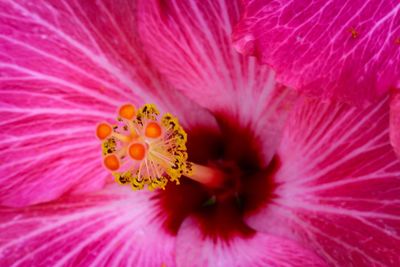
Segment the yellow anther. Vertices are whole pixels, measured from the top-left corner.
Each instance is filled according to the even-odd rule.
[[[104,156],[115,152],[116,150],[116,142],[115,138],[109,138],[102,143],[102,148],[103,154]]]
[[[109,124],[105,123],[99,123],[96,129],[96,136],[101,140],[103,140],[109,137],[112,133],[112,128]]]
[[[133,179],[132,172],[128,171],[127,172],[115,173],[114,174],[115,179],[119,184],[124,185],[131,183]]]
[[[145,104],[144,106],[139,109],[138,108],[137,116],[137,120],[142,126],[144,122],[144,120],[153,120],[153,121],[157,120],[157,116],[159,115],[159,111],[158,110],[154,104]]]
[[[134,105],[130,104],[126,104],[124,105],[123,105],[119,108],[118,115],[122,118],[129,120],[133,120],[136,115],[136,109]]]

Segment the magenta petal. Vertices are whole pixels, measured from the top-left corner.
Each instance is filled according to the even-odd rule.
[[[94,22],[95,15],[108,16],[107,7],[100,3],[99,10],[90,10],[88,5],[78,6],[68,2],[58,3],[54,1],[44,2],[40,5],[33,5],[25,1],[9,1],[0,3],[0,96],[0,114],[3,119],[0,125],[0,147],[3,159],[0,168],[0,202],[5,205],[18,206],[50,200],[73,188],[80,191],[93,191],[103,186],[107,176],[101,165],[101,154],[99,144],[94,135],[95,124],[105,119],[113,118],[117,105],[127,101],[141,102],[141,98],[133,93],[133,77],[126,69],[118,68],[112,53],[116,47],[107,46],[111,40],[102,34],[111,32],[116,33],[121,29],[113,27],[111,23]]]
[[[281,130],[294,98],[293,92],[280,86],[275,83],[275,75],[268,67],[258,64],[255,59],[242,56],[233,47],[231,41],[231,32],[233,27],[238,20],[241,8],[240,1],[165,1],[145,0],[139,2],[139,33],[148,54],[153,63],[171,84],[191,99],[212,111],[220,121],[228,121],[236,128],[248,129],[260,142],[263,149],[263,159],[265,163],[269,162],[279,141]]]
[[[400,164],[389,142],[389,102],[387,98],[366,109],[359,109],[342,104],[321,102],[314,100],[306,99],[296,107],[290,118],[278,151],[282,166],[276,173],[274,179],[277,186],[274,193],[276,197],[267,205],[247,220],[254,228],[267,233],[273,233],[296,240],[308,248],[313,250],[334,266],[347,266],[350,262],[355,266],[400,266]]]
[[[159,213],[156,203],[150,199],[151,193],[142,191],[134,193],[128,188],[116,185],[106,187],[103,191],[88,195],[76,195],[60,199],[55,202],[18,209],[0,208],[0,266],[127,266],[161,266],[165,264],[170,267],[175,265],[174,253],[175,249],[175,238],[165,233],[161,226],[163,218]]]
[[[400,62],[400,3],[396,0],[350,1],[344,2],[340,0],[326,1],[303,1],[299,0],[285,1],[255,0],[257,1],[246,1],[246,10],[242,20],[235,30],[234,38],[239,51],[256,55],[265,63],[269,64],[277,71],[278,81],[294,88],[321,96],[325,98],[332,97],[359,103],[374,100],[399,82]]]
[[[231,267],[250,266],[255,267],[272,266],[305,267],[303,266],[318,267],[328,266],[324,262],[312,253],[294,242],[260,233],[256,233],[251,237],[242,238],[238,236],[228,241],[216,240],[203,235],[199,228],[200,226],[195,219],[189,218],[183,223],[178,234],[177,243],[177,266],[182,267],[202,267],[227,266]]]
[[[231,33],[233,26],[238,21],[241,8],[239,1],[224,0],[220,1],[168,1],[144,0],[139,2],[139,33],[148,54],[154,64],[159,70],[175,87],[200,104],[215,111],[228,109],[230,113],[239,116],[243,116],[252,111],[255,106],[262,106],[266,92],[270,92],[275,87],[274,76],[270,69],[265,66],[258,65],[255,60],[244,57],[237,53],[231,43]]]
[[[199,124],[217,125],[211,115],[171,89],[159,76],[147,62],[141,46],[137,45],[133,3],[120,4],[113,1],[45,1],[40,5],[33,5],[28,1],[19,1],[0,2],[0,76],[0,149],[2,153],[2,163],[0,167],[0,201],[3,205],[18,206],[52,200],[66,192],[74,191],[82,192],[96,190],[103,186],[108,175],[101,164],[100,144],[94,135],[95,126],[99,121],[114,119],[117,106],[128,101],[138,105],[146,102],[162,103],[159,108],[177,114],[186,127]]]
[[[392,92],[392,97],[390,105],[390,137],[391,143],[394,148],[394,149],[398,156],[400,156],[400,92],[396,91]]]
[[[94,129],[96,122],[101,120],[101,115],[107,116],[109,115],[101,112],[77,107],[69,109],[60,105],[56,107],[58,101],[49,96],[38,97],[33,93],[22,90],[5,96],[4,91],[0,92],[1,101],[0,113],[2,117],[7,119],[1,122],[0,129],[0,147],[3,159],[0,168],[0,202],[5,205],[18,206],[50,200],[56,198],[64,192],[73,188],[85,191],[90,191],[98,189],[104,185],[108,174],[103,170],[99,143],[94,136]],[[42,99],[41,106],[31,107],[29,103],[18,107],[4,104],[10,97],[13,104],[20,103],[15,97],[26,97],[26,102]],[[53,106],[51,101],[56,102]]]

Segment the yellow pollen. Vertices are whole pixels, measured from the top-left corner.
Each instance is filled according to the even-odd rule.
[[[139,160],[139,161],[144,159],[146,151],[146,149],[144,145],[140,143],[133,143],[135,144],[131,144],[129,148],[129,154],[131,158],[135,160]]]
[[[125,119],[130,120],[134,119],[134,118],[136,114],[136,109],[134,105],[130,104],[124,104],[126,105],[122,105],[119,109],[119,111],[118,113],[120,117]]]
[[[96,130],[96,136],[101,140],[103,140],[110,136],[112,132],[112,129],[110,125],[106,123],[99,123]]]
[[[107,155],[104,159],[104,164],[108,170],[109,169],[111,171],[115,171],[119,169],[120,165],[120,164],[119,160],[117,156],[113,154],[109,155]]]
[[[151,138],[156,138],[160,137],[162,132],[161,128],[158,123],[154,122],[151,122],[147,124],[145,131],[145,136]]]
[[[168,113],[161,116],[155,105],[147,104],[137,109],[131,104],[122,105],[118,110],[118,118],[116,124],[111,126],[107,124],[109,133],[102,135],[105,138],[99,138],[102,142],[102,149],[105,167],[112,172],[117,182],[122,185],[129,185],[135,190],[147,187],[150,191],[159,188],[164,189],[166,185],[170,180],[179,183],[179,178],[183,175],[187,176],[191,174],[192,165],[187,163],[187,158],[186,145],[187,137],[185,132],[180,125],[177,118]]]

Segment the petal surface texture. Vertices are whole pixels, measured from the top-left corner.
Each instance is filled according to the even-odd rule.
[[[317,253],[333,266],[346,266],[350,263],[355,266],[398,266],[400,262],[400,171],[400,164],[390,144],[389,137],[389,98],[385,99],[367,109],[360,109],[343,104],[325,103],[305,98],[295,109],[289,120],[278,154],[281,160],[281,167],[276,173],[274,178],[277,185],[274,199],[257,213],[250,216],[247,221],[250,225],[263,232],[278,234],[283,237],[292,238]]]
[[[294,242],[260,233],[256,233],[254,236],[243,239],[239,236],[227,242],[226,241],[203,236],[199,228],[201,226],[196,219],[190,218],[185,221],[180,230],[177,240],[177,267],[222,267],[226,266],[235,267],[243,267],[248,266],[261,267],[268,266],[291,267],[301,267],[305,266],[316,267],[328,267],[325,263],[311,252],[303,248]]]
[[[83,266],[163,266],[174,266],[175,238],[165,233],[161,227],[163,218],[157,210],[157,205],[150,198],[149,192],[143,191],[133,194],[130,189],[112,185],[96,193],[65,197],[53,202],[19,209],[1,208],[0,231],[0,266]]]
[[[392,92],[390,108],[390,131],[391,143],[397,155],[400,157],[400,92],[396,91],[395,91],[393,92]]]
[[[398,85],[400,68],[400,4],[397,0],[347,1],[337,0],[323,1],[277,0],[256,0],[254,1],[245,1],[246,10],[242,20],[236,29],[234,36],[234,40],[239,51],[248,54],[256,55],[262,62],[271,66],[276,70],[278,81],[291,87],[326,98],[336,98],[347,101],[362,104],[376,100],[393,86]]]
[[[148,102],[159,104],[160,108],[176,114],[185,126],[196,124],[216,125],[211,115],[178,93],[167,84],[147,61],[141,46],[137,45],[136,20],[134,2],[96,1],[73,2],[67,1],[46,1],[39,5],[35,5],[28,1],[1,1],[0,6],[0,96],[0,114],[3,119],[0,123],[0,149],[2,153],[2,163],[0,167],[0,203],[12,206],[18,206],[52,200],[67,191],[83,192],[97,190],[105,184],[108,176],[101,163],[101,153],[98,141],[95,137],[94,130],[98,122],[114,119],[117,107],[122,104],[128,102],[138,105]]]
[[[290,109],[294,96],[293,92],[275,83],[275,76],[269,67],[258,64],[254,58],[245,57],[238,53],[232,45],[231,34],[234,26],[238,21],[242,10],[239,1],[172,1],[140,0],[138,5],[139,13],[139,33],[151,61],[167,79],[173,85],[191,99],[212,111],[218,119],[227,120],[227,115],[238,127],[247,128],[258,135],[265,153],[264,160],[267,164],[271,158],[277,145],[286,114]]]

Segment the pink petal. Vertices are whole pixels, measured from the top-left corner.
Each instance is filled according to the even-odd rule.
[[[153,63],[167,79],[173,85],[191,99],[212,111],[219,121],[230,121],[234,128],[247,128],[258,135],[266,148],[265,163],[269,161],[279,140],[280,131],[293,100],[293,93],[289,90],[276,85],[274,74],[268,67],[259,65],[255,59],[244,57],[237,53],[231,43],[231,33],[233,26],[238,21],[241,8],[239,1],[167,1],[139,1],[139,31],[141,39]]]
[[[282,166],[276,173],[274,179],[277,187],[274,193],[276,197],[272,202],[262,208],[247,220],[250,225],[263,232],[278,234],[283,237],[290,238],[315,251],[333,266],[400,266],[400,192],[400,164],[389,142],[389,102],[387,98],[367,109],[360,109],[332,102],[325,103],[310,99],[306,99],[299,104],[290,118],[278,151]]]
[[[393,91],[390,106],[390,137],[391,143],[394,148],[394,149],[398,156],[400,156],[400,92],[398,91]]]
[[[182,225],[178,234],[177,243],[177,265],[181,267],[192,266],[190,267],[225,266],[235,267],[244,266],[261,266],[302,267],[304,266],[317,267],[327,266],[324,262],[312,253],[294,242],[280,238],[259,233],[255,233],[252,237],[244,238],[238,236],[228,242],[222,240],[214,239],[203,235],[199,228],[201,226],[197,220],[193,219],[187,219]]]
[[[1,266],[122,266],[160,266],[164,264],[168,266],[174,266],[175,237],[168,235],[160,228],[163,218],[159,213],[155,202],[149,198],[153,195],[148,192],[132,192],[129,188],[113,185],[95,194],[70,196],[51,203],[43,204],[20,209],[0,208],[0,216],[0,262]]]
[[[253,54],[260,58],[262,62],[271,65],[277,72],[278,81],[294,88],[326,98],[331,97],[361,103],[377,99],[381,95],[400,82],[398,74],[400,70],[400,3],[396,0],[350,1],[344,2],[340,0],[324,1],[273,1],[258,0],[254,1],[246,1],[246,9],[242,20],[236,29],[234,37],[238,50],[247,54]]]
[[[250,100],[255,98],[254,94],[261,91],[266,86],[270,91],[274,83],[273,75],[268,68],[257,66],[254,60],[248,60],[244,58],[233,49],[230,40],[230,36],[233,24],[238,20],[239,12],[239,6],[238,1],[170,1],[145,0],[139,1],[138,8],[139,34],[152,61],[171,83],[191,98],[206,107],[215,109],[228,108],[233,113],[238,114],[251,104]],[[246,93],[247,97],[239,97]]]
[[[158,103],[162,109],[179,114],[184,126],[202,124],[217,126],[215,121],[208,112],[201,109],[173,90],[167,83],[163,82],[152,66],[148,63],[136,39],[133,3],[128,2],[123,5],[112,1],[96,1],[96,3],[69,1],[47,1],[39,5],[34,5],[28,1],[17,0],[0,2],[0,76],[0,116],[4,119],[0,123],[0,148],[3,162],[0,166],[0,204],[18,206],[52,200],[67,191],[91,191],[102,187],[108,176],[101,164],[100,145],[94,135],[95,124],[108,118],[113,120],[118,105],[127,102],[141,104],[145,101]]]
[[[264,160],[266,166],[273,157],[281,141],[283,129],[285,124],[294,104],[298,98],[297,94],[289,89],[278,85],[272,92],[270,92],[268,97],[263,104],[260,103],[261,108],[257,107],[258,113],[254,112],[250,126],[249,126],[254,133],[255,138],[259,143],[258,151],[260,151],[262,155],[261,156]]]

